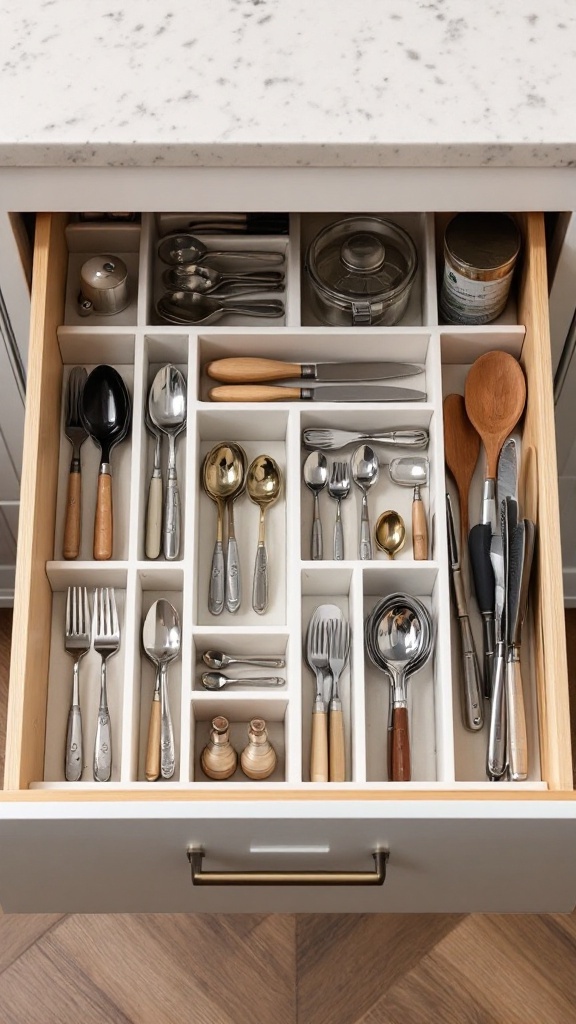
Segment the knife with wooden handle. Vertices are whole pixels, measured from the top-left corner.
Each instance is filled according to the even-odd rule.
[[[398,362],[372,362],[301,364],[265,358],[239,357],[232,357],[211,361],[206,368],[206,373],[210,378],[226,383],[254,383],[278,380],[298,379],[323,383],[375,381],[418,374],[422,368],[416,365]]]
[[[209,397],[212,401],[227,402],[270,402],[280,400],[330,402],[393,402],[426,401],[426,393],[412,389],[372,384],[342,385],[326,385],[313,388],[249,384],[222,385],[209,390]]]

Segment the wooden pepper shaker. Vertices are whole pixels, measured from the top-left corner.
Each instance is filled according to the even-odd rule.
[[[229,736],[229,721],[223,716],[217,716],[211,721],[212,728],[209,741],[202,751],[201,758],[202,769],[208,777],[218,780],[223,780],[228,778],[236,771],[238,758],[235,750],[231,744]]]
[[[267,736],[266,724],[264,720],[255,718],[249,722],[249,742],[242,752],[241,757],[241,767],[246,776],[255,780],[261,780],[271,776],[277,764],[277,756]]]

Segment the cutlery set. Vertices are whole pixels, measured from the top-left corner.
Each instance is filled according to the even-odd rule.
[[[342,702],[339,691],[340,678],[348,661],[350,644],[350,625],[337,605],[325,604],[316,608],[309,622],[306,641],[306,659],[316,678],[316,689],[312,713],[312,726],[310,760],[310,782],[346,782],[345,734]]]
[[[485,700],[490,720],[486,765],[487,775],[493,782],[506,776],[512,781],[527,780],[529,767],[526,720],[520,661],[521,632],[527,606],[536,530],[533,520],[523,517],[518,495],[520,452],[519,436],[514,432],[526,404],[526,383],[520,364],[507,353],[495,351],[483,354],[471,367],[466,378],[465,396],[449,395],[444,402],[445,452],[447,465],[456,481],[459,495],[462,544],[468,539],[470,564],[483,628],[483,661],[481,669],[470,625],[466,594],[450,496],[446,498],[450,564],[455,606],[461,632],[463,724],[471,731],[482,730],[485,718]],[[469,490],[481,446],[486,458],[480,523],[474,524],[467,539]]]
[[[285,315],[285,307],[282,301],[266,301],[257,297],[263,293],[284,292],[286,284],[284,271],[267,269],[284,265],[285,257],[283,252],[255,250],[247,251],[210,249],[194,236],[184,232],[174,232],[163,237],[158,246],[158,258],[169,267],[162,273],[162,281],[165,291],[156,303],[156,312],[163,321],[174,324],[210,324],[229,314],[258,318],[279,318]],[[258,269],[239,269],[231,273],[228,266],[241,267],[247,264]]]
[[[69,474],[63,549],[64,559],[76,559],[79,553],[81,537],[81,446],[89,435],[101,451],[97,490],[97,499],[94,525],[93,558],[99,561],[112,558],[113,539],[112,475],[110,462],[112,449],[129,435],[131,423],[131,399],[123,378],[112,366],[98,365],[89,375],[82,367],[74,367],[70,374],[66,391],[64,431],[73,448]]]
[[[247,468],[246,452],[237,442],[223,442],[214,446],[203,459],[202,482],[205,493],[214,501],[217,507],[216,539],[212,559],[208,595],[208,610],[213,615],[220,615],[224,609],[234,614],[241,608],[242,596],[240,561],[234,523],[234,502],[246,490],[250,499],[260,508],[259,523],[252,592],[252,608],[259,614],[266,614],[269,601],[269,576],[265,529],[266,512],[279,499],[282,489],[282,471],[274,459],[266,454],[257,456]],[[224,521],[227,516],[227,536],[226,558],[223,545]]]
[[[368,507],[368,494],[379,478],[380,460],[370,445],[362,444],[354,451],[350,461],[334,459],[329,469],[327,457],[321,449],[311,451],[304,462],[303,479],[306,486],[313,494],[314,503],[310,550],[311,560],[322,560],[324,556],[322,525],[320,514],[320,494],[325,488],[336,503],[332,556],[334,560],[343,560],[345,556],[341,503],[349,496],[352,480],[362,494],[358,559],[370,561],[373,557],[372,538]],[[392,460],[388,465],[390,481],[400,487],[413,487],[412,520],[413,556],[415,560],[428,560],[428,535],[426,518],[420,488],[428,483],[429,467],[428,458],[411,456]],[[403,518],[396,512],[388,509],[379,516],[375,530],[376,546],[391,558],[404,546],[406,533]]]

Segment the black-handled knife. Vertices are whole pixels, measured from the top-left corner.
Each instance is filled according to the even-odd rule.
[[[490,523],[479,523],[472,528],[469,535],[469,552],[475,591],[477,602],[482,616],[484,661],[483,670],[483,690],[485,699],[489,699],[491,695],[495,644],[495,581],[494,572],[490,556],[490,550],[492,535]]]

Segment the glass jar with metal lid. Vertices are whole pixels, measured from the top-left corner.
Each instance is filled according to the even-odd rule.
[[[454,217],[447,226],[444,241],[444,269],[440,297],[440,317],[442,322],[465,324],[483,324],[491,322],[500,315],[506,306],[521,241],[520,232],[514,220],[509,215],[501,213],[461,213]]]
[[[418,257],[415,245],[408,233],[395,224],[372,216],[358,216],[344,219],[327,226],[317,234],[308,247],[304,269],[309,276],[312,307],[315,314],[322,323],[338,326],[392,325],[397,323],[405,312],[418,266]]]

